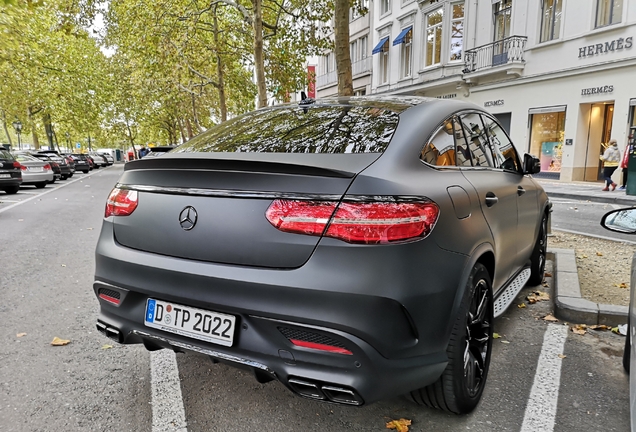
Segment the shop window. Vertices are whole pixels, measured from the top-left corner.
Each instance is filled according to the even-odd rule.
[[[545,42],[559,38],[561,21],[562,0],[543,0],[542,9],[542,20],[540,38],[540,42]]]
[[[451,4],[452,15],[451,22],[450,58],[450,61],[458,61],[462,60],[463,48],[464,24],[464,3]]]
[[[442,32],[444,11],[442,7],[436,10],[426,14],[426,41],[425,48],[426,52],[425,59],[425,66],[430,66],[439,64],[441,60],[442,44]]]
[[[623,0],[597,0],[596,21],[596,28],[614,24],[621,22]]]
[[[540,155],[542,172],[561,173],[562,148],[564,139],[565,115],[565,110],[558,112],[554,112],[535,114],[531,114],[531,123],[530,146],[529,153],[535,155]]]

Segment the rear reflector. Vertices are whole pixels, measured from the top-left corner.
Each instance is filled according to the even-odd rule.
[[[104,300],[115,305],[119,305],[120,304],[120,300],[117,298],[112,297],[102,293],[103,294],[99,294],[99,298]]]
[[[294,339],[290,339],[291,343],[297,346],[311,349],[323,351],[340,354],[352,355],[352,352],[344,348],[327,345],[316,343],[299,340]]]
[[[439,215],[439,207],[433,202],[426,200],[419,202],[402,202],[390,201],[368,202],[327,202],[287,200],[275,200],[267,210],[266,217],[273,226],[282,231],[310,235],[323,235],[339,239],[349,243],[364,244],[384,244],[424,238],[431,232]]]
[[[138,195],[137,191],[124,189],[120,189],[116,187],[111,192],[107,200],[105,211],[105,218],[112,216],[127,216],[133,213],[138,204]]]

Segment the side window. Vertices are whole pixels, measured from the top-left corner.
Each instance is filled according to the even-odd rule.
[[[473,163],[472,160],[473,156],[470,150],[470,146],[467,137],[466,133],[463,128],[461,121],[455,116],[453,119],[454,132],[456,155],[456,162],[457,166],[471,167]]]
[[[478,113],[470,113],[461,115],[461,123],[468,149],[472,159],[473,166],[478,167],[494,167],[492,153],[481,117]]]
[[[453,119],[449,119],[435,132],[430,140],[425,145],[421,153],[420,159],[432,165],[439,166],[456,166],[455,155],[454,124]]]
[[[498,123],[493,119],[487,116],[483,116],[483,120],[486,127],[486,131],[492,145],[494,160],[494,166],[501,169],[518,172],[521,172],[519,158],[517,153],[511,141]]]

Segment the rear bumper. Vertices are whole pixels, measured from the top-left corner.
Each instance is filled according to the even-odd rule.
[[[105,219],[96,252],[96,277],[94,288],[97,295],[100,288],[113,289],[121,293],[121,304],[117,307],[101,299],[99,321],[103,327],[117,330],[116,339],[122,343],[144,343],[149,347],[157,346],[203,352],[217,359],[263,371],[302,395],[288,380],[295,377],[305,382],[351,389],[366,403],[401,394],[424,386],[436,380],[444,369],[447,361],[446,354],[451,325],[455,317],[461,268],[469,261],[466,256],[439,249],[435,243],[425,241],[397,246],[369,247],[353,247],[332,239],[324,239],[307,263],[300,268],[285,270],[240,267],[173,258],[139,251],[121,246],[114,239],[111,221]],[[161,331],[144,325],[145,306],[148,297],[237,316],[235,339],[232,347],[224,347]],[[292,344],[280,330],[281,326],[327,336],[345,346],[352,354],[346,355],[303,348]],[[231,362],[231,358],[247,360]]]
[[[23,180],[22,184],[25,185],[38,183],[45,182],[49,182],[53,181],[54,177],[53,172],[44,173],[40,173],[34,174],[23,175]]]

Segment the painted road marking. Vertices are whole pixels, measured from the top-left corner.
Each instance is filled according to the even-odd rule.
[[[526,409],[521,432],[550,432],[554,430],[560,382],[561,370],[563,360],[558,356],[563,354],[564,347],[569,327],[563,325],[549,324],[544,336],[542,349],[537,366],[534,381]]]
[[[152,418],[152,432],[187,432],[185,413],[175,352],[167,349],[150,352],[151,360]]]
[[[93,172],[93,173],[85,175],[74,180],[68,181],[68,179],[66,183],[45,191],[32,196],[31,197],[10,205],[6,207],[0,208],[0,213],[8,210],[30,201],[43,196],[79,181],[81,181],[97,173],[98,172]],[[28,192],[21,191],[20,193],[25,193],[29,194]],[[109,167],[103,169],[105,170],[111,167]],[[103,170],[99,172],[104,172]],[[30,194],[34,193],[32,191]]]

